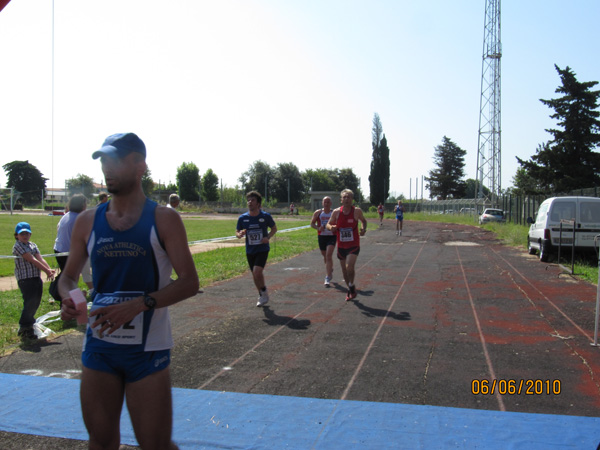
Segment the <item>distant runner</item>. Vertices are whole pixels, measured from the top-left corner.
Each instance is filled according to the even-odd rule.
[[[394,210],[396,215],[396,231],[397,229],[396,235],[402,235],[403,221],[404,206],[401,200],[398,200],[398,204],[396,205]]]
[[[327,229],[327,225],[332,214],[331,206],[332,202],[331,197],[325,196],[322,201],[323,208],[315,211],[311,221],[311,227],[318,231],[318,241],[320,250],[324,258],[326,273],[324,284],[328,288],[332,279],[333,267],[333,260],[332,256],[336,243],[336,238],[335,234]]]

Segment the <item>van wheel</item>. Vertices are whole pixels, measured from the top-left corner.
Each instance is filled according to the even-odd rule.
[[[540,245],[540,249],[539,258],[541,262],[548,262],[549,258],[548,252],[544,250],[544,246],[542,245]]]
[[[528,251],[529,255],[535,255],[537,251],[534,247],[532,247],[530,239],[528,237]]]

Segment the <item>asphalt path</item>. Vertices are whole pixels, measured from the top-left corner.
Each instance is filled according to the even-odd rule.
[[[486,410],[598,417],[600,409],[600,348],[593,346],[596,287],[567,275],[557,264],[543,264],[523,250],[500,245],[492,233],[475,226],[406,221],[403,236],[396,236],[392,220],[380,228],[372,221],[358,256],[356,280],[359,297],[347,303],[339,265],[336,260],[332,288],[323,287],[323,259],[317,250],[280,263],[267,265],[265,276],[272,300],[263,309],[255,306],[257,296],[249,273],[205,288],[202,293],[170,308],[175,344],[171,366],[173,386],[179,388],[299,397],[441,406]],[[0,357],[0,372],[38,376],[79,378],[82,333],[74,333]],[[1,433],[2,448],[26,448],[25,443],[37,438],[16,433]],[[46,448],[85,448],[80,441],[45,440]]]

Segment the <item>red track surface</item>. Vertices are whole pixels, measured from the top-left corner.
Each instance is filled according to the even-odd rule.
[[[592,347],[596,288],[562,273],[558,266],[543,264],[523,251],[500,245],[489,232],[470,226],[407,222],[404,235],[398,238],[388,222],[382,229],[370,229],[363,241],[357,267],[358,298],[344,303],[345,289],[336,260],[333,289],[322,287],[323,269],[320,254],[312,252],[282,263],[267,266],[266,277],[272,299],[267,308],[254,308],[255,294],[249,275],[208,288],[197,301],[178,305],[173,311],[176,333],[182,337],[174,353],[173,373],[175,386],[240,392],[420,404],[528,412],[598,416],[600,405],[600,379],[599,348]],[[494,394],[472,394],[474,379],[476,389],[481,382],[496,386]],[[521,394],[499,395],[512,388],[521,389]]]
[[[593,340],[596,287],[568,276],[557,265],[541,263],[523,250],[502,246],[491,234],[477,227],[405,221],[404,236],[396,236],[392,221],[379,228],[372,222],[362,245],[357,267],[358,298],[345,303],[345,287],[336,261],[332,288],[323,287],[323,259],[317,250],[278,264],[268,264],[265,273],[271,300],[266,308],[254,307],[257,295],[249,274],[206,288],[202,294],[170,308],[176,344],[171,365],[173,386],[181,388],[319,398],[373,401],[503,411],[599,417],[600,405],[600,348],[591,346]],[[81,335],[73,335],[48,342],[33,353],[20,351],[0,359],[1,373],[68,374],[78,370]]]

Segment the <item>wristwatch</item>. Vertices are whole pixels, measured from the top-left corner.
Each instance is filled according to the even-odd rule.
[[[144,298],[144,305],[150,310],[154,309],[156,305],[156,299],[149,295],[146,295]]]

